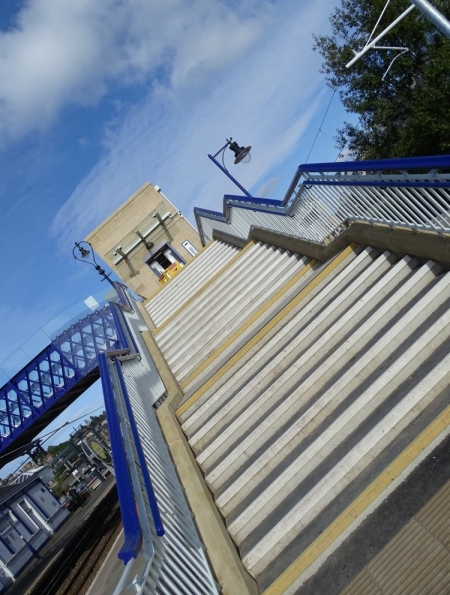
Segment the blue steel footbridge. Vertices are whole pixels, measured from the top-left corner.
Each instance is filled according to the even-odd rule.
[[[17,457],[20,452],[27,448],[36,436],[68,406],[72,403],[99,378],[98,357],[99,353],[123,349],[128,347],[123,329],[124,324],[123,311],[131,307],[131,303],[121,284],[116,284],[118,299],[108,303],[69,326],[57,336],[35,357],[0,389],[0,460],[2,465]]]

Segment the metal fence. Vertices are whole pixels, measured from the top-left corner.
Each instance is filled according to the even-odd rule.
[[[139,331],[146,328],[136,311],[128,310],[124,312],[124,330],[129,348],[121,353],[103,354],[99,359],[108,420],[112,427],[111,438],[119,496],[124,526],[124,543],[119,556],[126,564],[120,581],[113,594],[136,593],[166,595],[212,595],[221,592],[212,574],[174,467],[157,421],[155,407],[164,397],[165,389],[154,363],[144,348]]]
[[[219,230],[246,240],[252,227],[258,227],[321,243],[330,235],[337,235],[341,229],[351,221],[363,221],[404,227],[414,230],[430,230],[441,234],[450,233],[450,156],[332,163],[307,164],[299,167],[283,201],[231,196],[226,196],[224,214],[198,208],[194,210],[202,241],[206,243],[212,239],[214,230]]]

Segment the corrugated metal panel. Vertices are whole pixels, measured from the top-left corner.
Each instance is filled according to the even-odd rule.
[[[134,576],[137,581],[136,589],[143,584],[139,592],[146,595],[177,593],[181,595],[216,595],[219,591],[201,543],[175,469],[157,421],[154,404],[165,394],[165,387],[141,337],[140,331],[146,328],[139,312],[124,312],[128,327],[127,331],[133,338],[141,352],[130,359],[128,355],[122,359],[121,364],[108,362],[109,375],[111,379],[116,407],[121,424],[121,430],[144,541],[139,555],[125,567],[122,580],[130,581]],[[151,521],[149,496],[153,488],[165,533],[162,537],[156,535],[156,521]],[[146,465],[150,473],[152,488],[146,485],[138,447],[133,437],[133,417],[136,424]],[[126,407],[128,399],[132,410],[132,419]],[[119,592],[129,591],[128,587],[122,587]],[[121,381],[122,374],[126,390]]]
[[[152,395],[149,386],[152,382],[151,373],[142,374],[143,361],[130,360],[121,363],[125,382],[142,445],[165,530],[165,535],[154,540],[155,555],[152,561],[144,591],[149,595],[159,593],[172,593],[171,589],[166,590],[164,584],[171,584],[175,592],[188,595],[216,595],[218,590],[200,541],[174,467],[157,421],[154,408],[150,406]]]
[[[165,392],[165,387],[163,383],[156,367],[148,352],[148,350],[142,338],[140,330],[148,330],[146,325],[141,319],[137,311],[125,313],[125,317],[131,332],[139,350],[140,355],[140,359],[132,360],[127,363],[128,369],[133,369],[133,376],[137,389],[142,391],[142,394],[146,394],[149,402],[152,405],[164,396]]]

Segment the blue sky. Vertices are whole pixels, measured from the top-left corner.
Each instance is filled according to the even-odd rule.
[[[306,159],[332,94],[320,73],[320,56],[312,50],[312,34],[329,32],[328,20],[336,1],[252,0],[104,0],[94,3],[87,0],[2,0],[0,7],[0,229],[2,241],[0,312],[0,364],[53,317],[104,287],[94,270],[72,260],[72,248],[146,181],[157,184],[193,223],[193,206],[219,210],[224,194],[238,191],[209,160],[206,153],[215,153],[230,135],[241,144],[253,146],[252,161],[231,171],[255,195],[282,198],[297,166]],[[346,117],[336,94],[308,161],[333,161],[338,154],[331,139]],[[57,423],[82,416],[102,404],[101,388],[96,385],[73,405]],[[66,431],[54,435],[55,443],[67,437]],[[0,472],[0,476],[12,471],[9,465]]]

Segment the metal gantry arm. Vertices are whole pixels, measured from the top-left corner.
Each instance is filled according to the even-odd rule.
[[[415,8],[417,8],[438,28],[448,37],[450,38],[450,22],[427,0],[410,0],[412,5],[409,7],[387,27],[374,39],[368,42],[360,52],[356,53],[353,59],[346,64],[346,69],[350,67],[370,49],[390,49],[407,51],[407,48],[401,48],[386,46],[376,46],[377,43],[396,25]],[[381,18],[382,14],[377,22],[376,28]]]
[[[427,0],[410,0],[410,2],[422,12],[428,19],[432,21],[435,26],[443,32],[446,36],[450,38],[450,23],[431,3]]]

